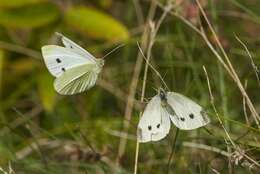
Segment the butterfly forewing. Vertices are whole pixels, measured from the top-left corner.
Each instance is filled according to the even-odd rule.
[[[159,96],[154,96],[147,105],[142,116],[138,125],[138,141],[143,143],[146,142],[153,141],[157,141],[165,137],[168,133],[170,129],[170,118],[167,112],[161,107],[160,100]]]
[[[84,91],[94,86],[98,76],[98,74],[95,69],[97,69],[97,66],[93,64],[85,64],[68,70],[55,80],[54,85],[55,90],[59,93],[63,95],[71,95],[79,93]]]
[[[71,51],[70,49],[55,45],[48,45],[43,47],[42,48],[42,54],[46,65],[51,74],[56,77],[60,76],[63,73],[69,69],[85,64],[94,63],[89,61],[82,56],[76,53]]]
[[[68,38],[63,35],[59,33],[56,34],[59,35],[61,38],[62,42],[66,48],[70,49],[75,52],[83,56],[84,58],[89,60],[90,61],[95,62],[96,60],[96,58],[91,54],[87,51],[78,45]]]
[[[170,117],[172,121],[178,128],[186,130],[190,130],[198,128],[204,126],[209,123],[209,119],[201,106],[196,103],[190,99],[180,94],[172,92],[168,92],[167,95],[167,101],[171,107],[172,107],[176,114],[177,115],[171,115]]]

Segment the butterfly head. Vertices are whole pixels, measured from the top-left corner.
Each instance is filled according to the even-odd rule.
[[[168,100],[167,99],[167,96],[166,91],[162,88],[160,86],[159,91],[160,92],[158,92],[161,100],[164,101]]]
[[[98,67],[102,68],[103,67],[105,62],[104,59],[97,59],[97,63]]]

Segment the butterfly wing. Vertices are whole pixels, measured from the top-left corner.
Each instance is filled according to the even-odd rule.
[[[96,58],[91,54],[87,51],[71,40],[63,35],[59,33],[55,33],[61,37],[62,42],[66,48],[67,48],[81,55],[85,58],[92,62],[96,62]]]
[[[94,63],[86,59],[81,55],[77,53],[72,51],[68,48],[60,47],[62,46],[52,45],[42,46],[42,53],[44,60],[45,63],[48,69],[53,76],[58,77],[62,74],[69,69],[80,65],[87,64],[92,64]]]
[[[175,111],[176,115],[172,116],[173,115],[170,116],[171,120],[178,128],[186,130],[190,130],[198,128],[204,126],[210,122],[210,121],[206,113],[204,112],[202,107],[190,99],[180,94],[173,92],[168,92],[167,95],[167,101],[173,109]]]
[[[96,70],[99,68],[94,64],[85,64],[69,69],[56,79],[54,83],[54,87],[56,91],[60,94],[65,95],[71,95],[79,93],[84,91],[94,86],[98,77],[100,70]]]
[[[138,139],[139,142],[143,143],[151,141],[157,141],[165,137],[168,133],[170,129],[170,117],[166,110],[161,107],[161,102],[159,97],[155,95],[147,105],[141,118],[138,125],[138,129],[137,133]]]

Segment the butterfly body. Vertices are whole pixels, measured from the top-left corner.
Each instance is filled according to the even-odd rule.
[[[138,141],[141,142],[157,141],[165,137],[169,133],[171,122],[180,129],[185,130],[189,130],[196,129],[200,127],[204,126],[209,123],[209,120],[206,113],[201,106],[194,102],[190,99],[178,93],[172,92],[166,92],[162,90],[159,90],[159,93],[151,99],[151,101],[147,105],[142,116],[138,125]]]
[[[162,109],[163,107],[168,113],[169,114],[173,116],[177,116],[171,105],[167,102],[167,93],[164,93],[166,92],[162,89],[160,89],[159,94],[161,102]]]
[[[42,54],[46,65],[51,74],[56,77],[54,84],[54,88],[59,94],[66,95],[71,95],[83,92],[89,89],[94,86],[98,78],[99,73],[101,72],[104,65],[104,60],[95,58],[94,56],[78,45],[72,41],[61,34],[58,33],[57,35],[60,36],[64,47],[56,45],[47,45],[42,47]]]

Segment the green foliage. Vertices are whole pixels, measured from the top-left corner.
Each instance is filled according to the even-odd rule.
[[[6,162],[11,160],[13,156],[12,155],[12,154],[8,148],[5,144],[0,143],[0,152],[1,156],[0,160],[0,164],[6,164]]]
[[[113,5],[112,0],[98,0],[99,5],[105,8],[111,7],[112,3]]]
[[[103,39],[109,41],[120,41],[125,40],[129,38],[129,35],[128,31],[125,26],[124,26],[116,20],[110,16],[93,8],[88,7],[84,7],[78,6],[80,7],[74,7],[70,9],[67,11],[65,16],[67,24],[72,28],[77,30],[83,34],[93,38],[96,39]]]
[[[34,4],[46,1],[47,0],[1,0],[0,3],[0,8],[8,8],[19,7],[31,4]]]
[[[56,95],[57,97],[55,90],[54,92],[53,83],[53,77],[50,76],[48,72],[42,72],[41,74],[40,72],[37,78],[38,80],[38,88],[39,96],[41,100],[42,104],[44,108],[47,112],[52,112],[56,102]]]
[[[41,27],[50,23],[54,21],[58,18],[59,14],[57,7],[51,4],[47,3],[45,4],[39,4],[22,7],[9,9],[1,9],[0,12],[0,25],[2,25],[6,27],[28,29]]]
[[[0,97],[1,95],[1,89],[2,83],[1,85],[2,81],[2,75],[4,64],[4,58],[5,60],[4,55],[4,51],[0,49]]]
[[[80,174],[84,173],[93,174],[132,174],[136,147],[135,134],[140,112],[149,99],[157,93],[154,89],[162,85],[153,71],[149,67],[144,103],[135,101],[131,120],[125,120],[124,116],[130,85],[136,65],[136,60],[139,50],[136,43],[148,37],[142,37],[146,24],[139,24],[143,15],[145,20],[148,14],[155,14],[153,21],[158,22],[163,11],[159,6],[150,11],[152,1],[137,1],[99,0],[95,1],[87,0],[54,1],[50,0],[0,0],[0,167],[8,169],[9,161],[16,174]],[[251,158],[259,162],[260,154],[260,141],[259,130],[243,100],[243,96],[234,82],[212,53],[201,36],[184,23],[180,19],[168,14],[163,22],[155,39],[151,54],[151,64],[157,69],[171,90],[184,94],[203,106],[209,114],[211,122],[206,128],[190,131],[180,131],[175,146],[175,151],[170,168],[169,174],[178,173],[193,173],[200,174],[217,173],[234,173],[238,174],[259,173],[252,164],[246,166],[244,157],[237,165],[232,161],[229,167],[229,159],[221,153],[236,152],[229,142],[225,132],[218,119],[211,105],[206,77],[202,67],[204,65],[208,73],[215,105],[221,119],[232,140]],[[258,83],[252,62],[242,46],[235,40],[234,33],[247,45],[255,65],[259,69],[260,61],[259,36],[259,12],[260,4],[255,0],[208,1],[200,0],[204,3],[204,8],[220,39],[239,77],[258,112],[260,112],[260,100],[259,93],[260,83]],[[61,45],[59,39],[55,36],[54,32],[60,32],[91,52],[95,57],[101,57],[117,46],[118,42],[124,42],[125,46],[105,58],[105,64],[99,78],[98,84],[86,92],[71,96],[63,96],[54,91],[53,84],[55,78],[50,74],[45,66],[40,50],[43,45],[54,44]],[[173,141],[176,130],[173,125],[171,130],[166,138],[158,142],[140,144],[138,173],[157,174],[166,174],[167,165],[173,146]],[[211,43],[216,47],[216,43],[200,15],[193,0],[181,0],[174,10],[198,27],[201,21]],[[125,133],[122,129],[124,120],[130,123],[125,154],[117,166],[116,161],[119,148],[119,141],[125,138]],[[140,99],[142,89],[144,66],[142,66],[135,97],[136,101]],[[195,147],[190,147],[186,143],[193,143]],[[199,146],[208,147],[204,149]]]

